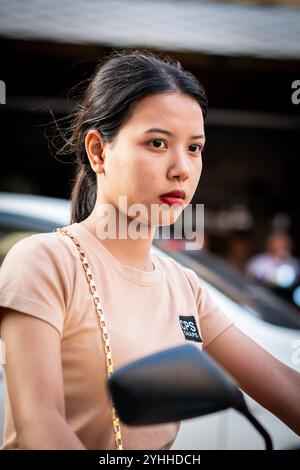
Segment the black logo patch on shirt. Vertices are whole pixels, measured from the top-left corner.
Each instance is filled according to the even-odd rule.
[[[203,342],[203,341],[198,331],[196,321],[194,316],[184,316],[180,315],[179,318],[179,322],[186,340],[197,342]]]

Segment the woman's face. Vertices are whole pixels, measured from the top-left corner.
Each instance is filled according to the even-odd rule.
[[[202,170],[202,162],[201,151],[205,142],[203,117],[201,109],[196,100],[189,96],[175,93],[160,93],[145,98],[137,104],[131,117],[121,128],[113,142],[104,144],[104,154],[103,171],[99,175],[99,201],[112,204],[123,212],[119,205],[119,196],[123,195],[127,197],[127,208],[136,203],[143,204],[147,209],[148,225],[150,225],[151,213],[151,205],[156,204],[159,211],[159,219],[152,220],[152,225],[165,225],[174,223],[184,209],[190,202],[196,190]],[[182,205],[171,206],[161,201],[160,195],[176,190],[181,189],[185,191],[186,197]],[[169,217],[169,223],[163,222],[162,213]],[[161,131],[150,131],[151,128],[161,129]]]

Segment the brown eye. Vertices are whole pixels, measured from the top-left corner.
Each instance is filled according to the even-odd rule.
[[[194,153],[196,153],[197,149],[200,153],[202,151],[203,147],[201,145],[197,144],[192,144],[188,147],[190,148],[193,147],[193,149],[191,151]]]
[[[164,143],[165,142],[161,139],[154,139],[150,141],[149,140],[149,144],[153,144],[151,143],[155,144],[151,146],[153,147],[156,148],[163,148],[160,144],[160,143]]]

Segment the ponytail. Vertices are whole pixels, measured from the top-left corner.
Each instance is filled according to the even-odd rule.
[[[95,205],[97,194],[97,182],[96,175],[89,165],[84,166],[78,166],[74,184],[72,189],[71,196],[71,204],[72,208],[71,217],[71,223],[80,222],[87,218],[92,211]]]

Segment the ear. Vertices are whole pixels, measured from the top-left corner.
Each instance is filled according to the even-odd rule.
[[[95,173],[99,173],[99,174],[104,172],[104,162],[105,158],[104,153],[104,141],[101,135],[98,130],[91,130],[86,133],[85,139],[85,146],[86,152],[90,162],[90,164]]]

